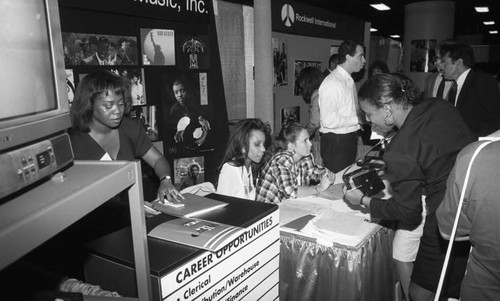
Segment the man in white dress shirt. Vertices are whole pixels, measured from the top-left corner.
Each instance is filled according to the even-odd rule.
[[[357,136],[357,132],[360,128],[359,107],[357,101],[357,92],[354,81],[351,76],[352,73],[360,71],[366,62],[364,56],[364,50],[362,46],[352,41],[346,40],[340,46],[338,52],[338,65],[324,80],[319,89],[320,124],[321,142],[321,154],[323,158],[325,167],[335,173],[343,169],[355,161],[358,141]]]

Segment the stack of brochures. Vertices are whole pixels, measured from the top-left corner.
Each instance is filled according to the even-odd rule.
[[[191,246],[211,251],[216,251],[230,242],[235,239],[244,232],[244,228],[229,225],[200,219],[194,217],[216,210],[220,209],[228,205],[227,203],[188,193],[182,195],[186,198],[180,203],[173,203],[157,200],[153,202],[153,208],[164,213],[178,218],[162,223],[149,232],[148,236],[155,238]]]
[[[152,202],[153,208],[163,213],[168,214],[173,216],[184,217],[193,217],[213,211],[227,206],[227,203],[204,197],[188,193],[182,194],[186,199],[179,203],[176,202],[174,203],[163,200],[156,200]]]
[[[197,219],[189,218],[179,218],[162,223],[149,232],[148,236],[203,249],[215,252],[216,251],[241,235],[245,229],[240,227],[232,226],[225,224]]]
[[[344,213],[331,209],[325,209],[317,216],[309,220],[305,226],[300,231],[316,238],[318,243],[329,246],[334,244],[338,244],[347,246],[356,247],[363,243],[374,231],[380,227],[377,223],[372,223],[370,220],[363,217]]]

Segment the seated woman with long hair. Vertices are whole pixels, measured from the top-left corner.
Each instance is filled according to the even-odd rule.
[[[237,123],[234,130],[231,135],[228,142],[220,171],[217,188],[217,193],[230,196],[248,199],[255,200],[255,179],[253,175],[258,175],[260,169],[262,165],[261,163],[265,155],[266,148],[271,142],[269,126],[259,119],[244,119]]]
[[[291,124],[285,126],[280,132],[273,145],[272,153],[274,154],[264,167],[261,173],[261,178],[257,185],[257,201],[272,203],[279,203],[287,199],[306,196],[321,192],[327,189],[335,181],[335,174],[328,170],[327,168],[316,165],[311,154],[311,143],[306,128],[299,124]],[[310,186],[311,180],[319,182],[321,184]]]

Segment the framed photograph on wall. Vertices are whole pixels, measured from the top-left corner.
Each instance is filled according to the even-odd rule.
[[[76,88],[75,82],[74,73],[72,69],[67,69],[65,70],[66,74],[66,86],[67,94],[69,105],[71,105],[73,101]]]
[[[103,65],[107,66],[112,65],[138,65],[138,55],[137,38],[132,36],[123,36],[109,35],[81,33],[63,32],[62,35],[64,51],[64,58],[66,69],[68,66],[87,65]]]
[[[142,65],[149,65],[164,66],[162,65],[173,66],[176,64],[175,57],[175,34],[174,30],[166,29],[149,29],[142,28],[140,29],[142,52]]]
[[[310,67],[314,67],[321,71],[321,62],[315,61],[295,61],[294,66],[295,67],[294,74],[294,95],[296,96],[300,96],[301,94],[301,90],[300,86],[298,82],[298,77],[300,72],[303,68]]]
[[[338,52],[338,48],[339,50],[340,45],[331,45],[330,48],[330,56],[334,54],[337,54]]]
[[[158,134],[158,130],[156,120],[156,106],[136,106],[132,108],[129,114],[130,118],[138,119],[144,128],[147,134],[153,142],[159,140]]]
[[[145,105],[147,104],[146,97],[144,70],[141,68],[135,68],[121,67],[117,68],[111,69],[111,71],[125,78],[130,81],[131,87],[132,106]]]
[[[210,48],[209,39],[208,35],[198,34],[179,34],[176,39],[177,40],[176,49],[177,61],[176,68],[195,70],[194,69],[210,69]]]
[[[145,68],[147,82],[148,98],[156,101],[158,113],[157,116],[158,128],[160,137],[165,143],[165,147],[166,153],[178,157],[183,157],[191,155],[195,152],[213,150],[213,143],[215,135],[211,125],[214,124],[214,115],[210,107],[208,85],[208,73],[176,69],[150,68]],[[161,87],[155,89],[152,87]]]
[[[282,127],[289,124],[294,123],[300,123],[300,106],[294,106],[292,107],[282,108],[281,111],[281,125]]]
[[[281,39],[273,38],[272,40],[273,54],[274,86],[283,86],[288,84],[288,78],[287,74],[288,69],[287,48],[287,42]]]
[[[204,156],[198,156],[192,157],[180,158],[174,159],[174,184],[177,189],[181,190],[187,187],[195,185],[204,182]]]
[[[410,50],[410,72],[430,72],[435,71],[436,67],[433,61],[436,54],[436,48],[437,40],[433,39],[431,40],[412,40]]]

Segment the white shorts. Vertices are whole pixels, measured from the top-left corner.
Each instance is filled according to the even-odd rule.
[[[415,260],[418,250],[420,242],[420,239],[423,233],[423,229],[425,221],[427,210],[425,200],[425,196],[422,196],[422,205],[423,209],[422,214],[422,220],[419,226],[413,230],[397,229],[393,241],[393,258],[399,261],[404,262],[412,262]]]

